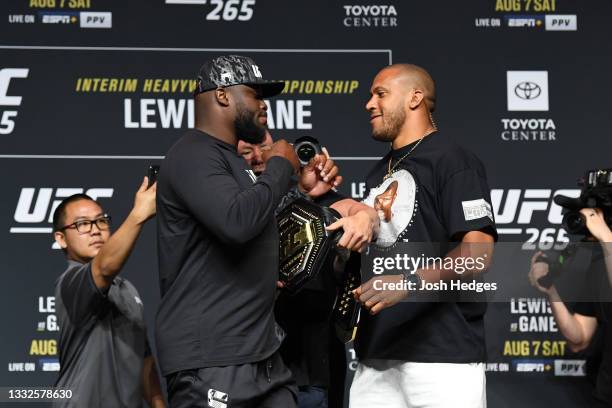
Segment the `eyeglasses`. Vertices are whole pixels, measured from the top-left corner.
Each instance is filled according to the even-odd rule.
[[[75,229],[81,234],[90,233],[92,229],[94,224],[95,224],[99,231],[103,231],[108,230],[110,226],[111,218],[109,215],[105,214],[97,219],[91,220],[80,220],[73,223],[60,228],[60,230],[71,229]]]

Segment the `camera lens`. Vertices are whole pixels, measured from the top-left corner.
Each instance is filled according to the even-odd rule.
[[[571,234],[576,234],[574,235],[583,234],[589,233],[586,227],[586,223],[584,217],[580,212],[576,211],[570,211],[564,215],[563,219],[563,223],[567,231]]]
[[[321,153],[322,149],[318,140],[312,137],[308,136],[304,136],[297,139],[294,144],[294,148],[300,162],[302,166],[307,165],[310,160],[316,155]]]
[[[308,144],[302,144],[297,150],[296,152],[301,162],[305,162],[308,163],[317,153],[315,149],[312,145]]]

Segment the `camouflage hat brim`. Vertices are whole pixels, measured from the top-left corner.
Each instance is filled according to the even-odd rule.
[[[257,87],[261,89],[263,97],[272,97],[277,95],[281,93],[285,86],[285,81],[275,81],[261,80],[261,81],[245,83],[243,84],[248,86]]]
[[[243,85],[260,88],[262,93],[262,96],[266,98],[275,96],[281,93],[284,89],[285,85],[285,81],[274,81],[260,80],[262,81],[240,83],[214,86],[214,84],[209,84],[209,87],[203,89],[199,88],[195,88],[194,95],[201,93],[210,91],[215,89],[218,87],[228,86]]]
[[[264,97],[271,97],[277,95],[283,91],[285,84],[283,81],[273,81],[263,79],[259,66],[250,58],[238,55],[228,55],[217,57],[204,63],[200,69],[195,94],[216,89],[218,87],[227,87],[235,85],[248,85],[254,87],[258,87]]]

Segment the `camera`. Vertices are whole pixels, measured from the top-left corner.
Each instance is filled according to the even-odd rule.
[[[543,262],[549,265],[549,273],[546,275],[538,279],[538,283],[545,288],[550,288],[556,279],[559,277],[564,266],[575,254],[577,250],[577,246],[575,244],[571,244],[561,251],[548,251],[536,258],[536,262]]]
[[[579,181],[578,185],[582,187],[579,198],[574,198],[561,195],[554,196],[554,202],[564,208],[563,224],[565,229],[571,234],[577,235],[590,236],[590,232],[586,226],[586,219],[579,211],[584,208],[600,208],[603,212],[605,220],[608,226],[612,225],[612,169],[605,169],[601,170],[591,170],[586,173],[586,177]]]
[[[300,162],[301,166],[307,165],[310,160],[316,155],[322,153],[322,148],[319,142],[316,138],[308,136],[304,136],[295,140],[293,146],[296,153]]]

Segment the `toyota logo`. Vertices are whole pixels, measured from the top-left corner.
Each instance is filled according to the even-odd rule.
[[[533,82],[526,81],[524,82],[518,83],[514,89],[514,93],[520,98],[526,100],[531,100],[536,98],[540,95],[542,91],[540,86]]]

